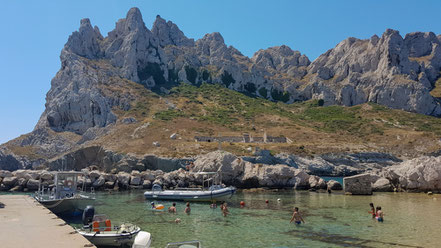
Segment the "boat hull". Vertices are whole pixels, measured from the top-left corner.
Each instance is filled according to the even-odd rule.
[[[79,212],[83,211],[86,206],[89,205],[93,205],[95,199],[90,197],[79,197],[77,198],[67,198],[55,200],[49,200],[39,201],[42,205],[46,207],[50,210],[55,214],[61,214],[59,215],[67,214],[71,214],[75,212]]]
[[[136,235],[140,232],[140,228],[137,228],[137,229],[131,232],[125,233],[108,233],[104,232],[97,234],[99,233],[91,232],[86,232],[81,230],[77,230],[77,231],[92,243],[97,246],[118,247],[125,245],[130,245],[134,242]]]
[[[198,190],[200,191],[185,191],[175,190],[153,191],[146,191],[144,194],[145,198],[149,200],[162,200],[185,201],[217,201],[227,199],[231,197],[235,192],[237,188],[231,187],[227,187],[229,188],[224,188],[216,190],[209,191],[209,190],[204,191]]]

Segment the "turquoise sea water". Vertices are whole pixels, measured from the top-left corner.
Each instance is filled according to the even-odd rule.
[[[342,184],[343,186],[343,177],[327,177],[323,176],[320,178],[322,178],[326,181],[334,180]]]
[[[441,243],[440,233],[441,227],[441,196],[437,195],[429,196],[424,194],[398,193],[377,193],[371,196],[348,196],[336,193],[331,194],[302,191],[285,190],[272,192],[268,191],[256,193],[240,191],[228,201],[230,212],[229,216],[223,217],[219,208],[210,210],[209,203],[191,203],[191,215],[183,214],[185,202],[177,202],[177,215],[166,212],[151,212],[150,202],[144,199],[142,190],[127,192],[111,193],[101,192],[97,193],[96,212],[109,215],[113,222],[127,221],[138,225],[144,230],[151,233],[153,240],[152,247],[164,247],[169,242],[200,240],[204,247],[369,247],[439,247]],[[381,205],[385,213],[385,223],[377,223],[368,212],[370,202]],[[294,205],[298,207],[306,222],[299,226],[289,223]],[[239,201],[245,201],[246,207],[240,209]],[[172,202],[156,202],[168,207]],[[174,223],[177,217],[183,221],[178,224]],[[268,199],[269,203],[264,202]]]

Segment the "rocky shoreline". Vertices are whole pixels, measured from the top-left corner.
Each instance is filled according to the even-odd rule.
[[[136,188],[150,189],[153,184],[158,184],[165,188],[184,187],[195,187],[202,184],[203,177],[196,172],[219,172],[222,178],[222,183],[235,186],[239,188],[284,188],[307,189],[326,189],[341,190],[342,188],[338,182],[334,181],[327,182],[318,176],[310,175],[301,169],[281,164],[271,165],[251,163],[230,153],[221,151],[216,151],[196,158],[190,172],[181,168],[167,172],[160,170],[141,170],[121,171],[111,170],[111,172],[100,171],[98,166],[94,165],[77,170],[83,172],[84,176],[80,176],[79,185],[85,184],[87,188],[92,187],[97,190],[113,189],[114,190],[122,190]],[[32,191],[38,189],[39,181],[46,187],[52,187],[54,178],[55,170],[20,170],[12,171],[0,170],[0,191]]]
[[[343,190],[342,185],[334,180],[326,181],[317,175],[309,174],[303,167],[284,164],[276,164],[254,163],[250,162],[251,158],[243,157],[238,157],[230,153],[222,151],[217,151],[196,157],[190,171],[180,168],[168,171],[147,169],[141,170],[125,167],[125,171],[110,170],[106,171],[96,165],[80,167],[74,162],[74,170],[84,172],[79,181],[79,185],[85,184],[87,188],[92,187],[97,190],[124,190],[137,188],[150,189],[153,184],[158,184],[165,188],[186,187],[196,187],[202,184],[202,176],[196,172],[217,172],[221,175],[222,183],[240,188],[290,188],[302,190]],[[372,192],[441,192],[441,158],[426,156],[379,169],[371,169],[364,172],[370,176]],[[0,170],[0,191],[33,191],[38,189],[39,181],[46,187],[53,187],[55,170],[21,170],[12,171]],[[257,156],[251,159],[262,162],[264,156]],[[261,155],[267,153],[262,151]]]

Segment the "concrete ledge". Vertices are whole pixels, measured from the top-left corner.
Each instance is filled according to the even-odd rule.
[[[0,246],[5,248],[30,247],[73,247],[77,248],[90,247],[96,247],[88,241],[88,240],[78,233],[71,227],[45,207],[40,204],[31,197],[26,195],[0,195],[0,202],[6,205],[4,208],[0,208],[0,238],[1,242]]]

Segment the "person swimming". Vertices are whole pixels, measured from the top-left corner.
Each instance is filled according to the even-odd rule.
[[[151,202],[152,209],[156,209],[155,203],[153,202]]]
[[[371,210],[372,211],[368,212],[372,214],[372,218],[376,218],[376,210],[373,203],[368,204],[370,205],[371,209]]]
[[[176,213],[176,203],[172,203],[172,205],[173,206],[169,207],[168,212],[171,213]]]
[[[384,214],[381,209],[381,206],[377,206],[376,211],[376,217],[374,217],[378,220],[376,221],[383,222],[384,220]]]
[[[191,211],[190,204],[191,203],[187,202],[186,207],[184,211],[184,213],[188,214],[189,215]]]
[[[292,217],[290,221],[291,224],[294,221],[297,225],[301,224],[301,222],[305,223],[305,222],[299,212],[299,208],[297,207],[295,207],[294,210]]]

